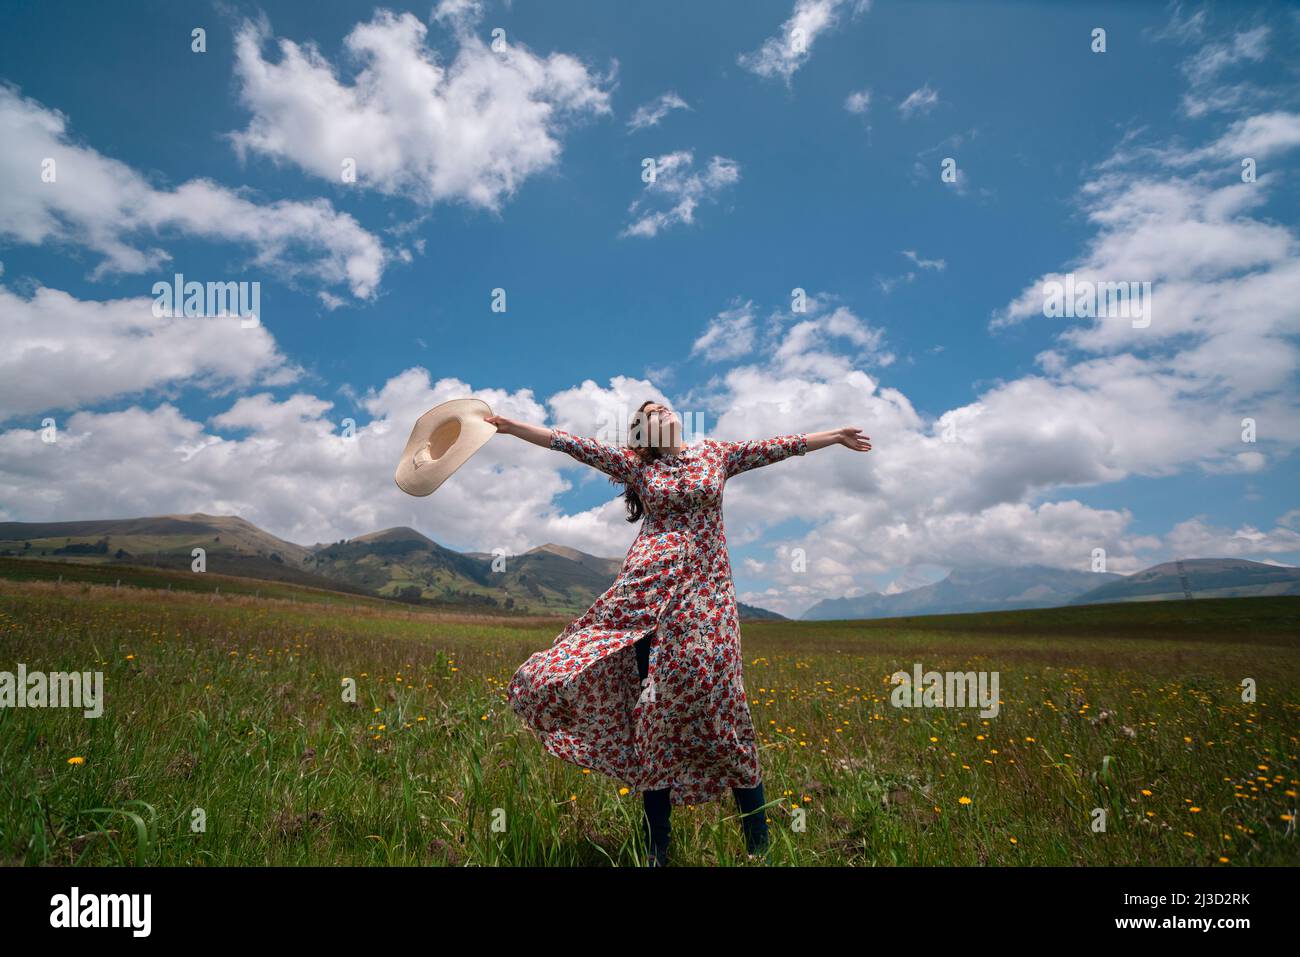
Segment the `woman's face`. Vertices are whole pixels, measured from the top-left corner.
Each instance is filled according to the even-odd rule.
[[[675,413],[666,406],[656,403],[650,403],[642,410],[647,422],[649,445],[666,445],[673,444],[673,440],[680,435],[680,421]]]

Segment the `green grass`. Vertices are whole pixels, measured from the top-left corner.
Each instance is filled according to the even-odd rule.
[[[434,613],[344,596],[338,604],[268,597],[274,586],[249,582],[262,596],[154,590],[0,579],[0,669],[103,670],[108,697],[103,718],[63,709],[0,709],[0,863],[216,865],[313,864],[625,865],[637,863],[638,794],[547,755],[505,702],[504,683],[528,654],[552,642],[564,619],[506,619]],[[745,678],[762,753],[776,865],[1217,865],[1300,864],[1293,827],[1300,678],[1296,647],[1300,598],[1125,605],[884,622],[753,623],[744,625]],[[888,675],[917,661],[928,669],[999,671],[1002,713],[988,720],[969,710],[893,708]],[[729,866],[745,859],[733,805],[674,809],[674,863]],[[1243,704],[1239,684],[1247,676],[1258,684],[1258,702]],[[1105,834],[1090,828],[1096,808],[1109,812]],[[344,678],[357,681],[357,703],[342,700]],[[195,809],[202,809],[207,828],[194,831]]]

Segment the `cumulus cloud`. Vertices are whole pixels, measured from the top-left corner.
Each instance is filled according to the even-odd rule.
[[[139,274],[163,267],[172,257],[158,245],[173,237],[229,242],[252,248],[247,270],[260,269],[277,278],[303,279],[327,285],[345,285],[360,299],[375,295],[387,259],[382,243],[347,214],[339,212],[326,200],[262,202],[245,191],[232,190],[205,179],[190,180],[173,189],[157,188],[128,166],[73,141],[66,116],[0,85],[0,176],[7,185],[0,193],[0,237],[30,245],[54,244],[86,247],[103,257],[94,275],[113,273]],[[52,171],[53,182],[42,179],[47,170]]]
[[[1108,172],[1087,183],[1082,191],[1085,213],[1098,230],[1071,271],[1078,282],[1151,282],[1150,324],[1143,329],[1122,318],[1075,320],[1042,318],[1046,283],[1065,281],[1066,272],[1044,275],[992,318],[994,329],[1030,320],[1060,324],[1062,342],[1086,352],[1104,354],[1127,350],[1132,361],[1184,391],[1212,393],[1217,390],[1251,401],[1283,387],[1296,370],[1299,354],[1294,339],[1300,323],[1292,304],[1300,294],[1300,237],[1284,225],[1251,214],[1263,203],[1274,180],[1264,177],[1252,184],[1215,185],[1199,176],[1174,177],[1138,172]],[[1162,352],[1164,358],[1134,358],[1148,352]]]
[[[704,171],[694,170],[694,154],[689,149],[659,156],[655,161],[655,179],[644,186],[643,195],[630,204],[629,211],[633,221],[620,233],[621,237],[653,237],[663,230],[677,224],[692,224],[700,202],[715,202],[721,192],[739,181],[741,168],[734,160],[714,155]]]
[[[1260,530],[1246,523],[1236,529],[1212,525],[1202,515],[1177,524],[1168,535],[1168,543],[1173,554],[1183,557],[1261,557],[1270,553],[1292,553],[1300,551],[1300,532],[1283,524],[1286,516],[1282,516],[1275,527],[1269,530]]]
[[[719,361],[737,359],[749,353],[754,348],[755,334],[753,303],[747,302],[721,312],[711,320],[705,330],[692,345],[691,355],[701,355],[711,361]]]
[[[346,56],[356,69],[350,80],[313,45],[279,39],[277,63],[264,58],[263,49],[271,39],[267,25],[244,22],[235,37],[235,72],[240,98],[252,115],[247,128],[231,135],[240,153],[256,153],[338,184],[345,160],[354,161],[357,184],[390,195],[401,195],[426,205],[453,200],[496,211],[528,178],[556,165],[561,153],[561,137],[569,122],[609,113],[609,78],[593,75],[579,59],[561,52],[541,58],[513,39],[498,53],[465,26],[477,17],[478,4],[446,1],[437,8],[438,19],[452,25],[458,52],[445,66],[427,42],[428,27],[413,15],[378,10],[371,21],[356,25],[343,41]]]
[[[1286,111],[1277,111],[1246,117],[1234,122],[1219,139],[1200,149],[1189,150],[1169,149],[1157,152],[1158,158],[1173,166],[1186,167],[1209,161],[1236,163],[1248,157],[1258,161],[1275,158],[1300,146],[1300,114]]]
[[[61,422],[57,442],[45,443],[38,428],[14,428],[0,433],[0,518],[19,520],[117,517],[191,511],[240,515],[282,537],[305,544],[351,536],[395,525],[411,525],[452,546],[521,551],[545,541],[563,541],[599,554],[615,553],[631,542],[632,527],[619,521],[612,497],[609,507],[571,515],[559,511],[554,501],[583,471],[569,457],[501,436],[490,441],[433,497],[418,500],[399,491],[392,476],[412,423],[424,411],[445,400],[471,394],[485,399],[497,414],[544,423],[548,412],[527,390],[482,389],[452,378],[434,381],[418,367],[397,375],[362,397],[360,413],[336,409],[332,402],[302,392],[280,400],[265,392],[241,397],[207,422],[191,419],[170,403],[105,413],[78,412]],[[351,438],[345,437],[341,423],[346,414],[362,421]]]
[[[282,384],[296,378],[297,370],[284,359],[264,325],[244,327],[237,317],[155,317],[150,297],[87,302],[62,291],[41,287],[25,298],[0,285],[0,313],[4,318],[5,349],[0,354],[0,422],[25,414],[74,409],[117,398],[184,385],[215,391],[254,384]]]

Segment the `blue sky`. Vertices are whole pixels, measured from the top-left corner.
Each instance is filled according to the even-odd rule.
[[[551,540],[614,556],[632,540],[607,483],[540,449],[499,438],[431,500],[405,498],[390,477],[412,419],[435,401],[473,393],[504,414],[591,433],[601,411],[656,397],[703,416],[720,439],[860,425],[877,446],[865,459],[838,448],[744,477],[728,489],[727,524],[740,597],[794,613],[818,599],[928,580],[959,564],[1036,562],[1087,569],[1093,548],[1105,547],[1112,570],[1132,571],[1169,558],[1229,555],[1293,564],[1300,555],[1295,494],[1297,238],[1297,59],[1300,20],[1291,5],[765,2],[702,4],[456,3],[420,6],[142,3],[124,11],[83,3],[8,4],[0,14],[1,168],[17,186],[0,205],[0,288],[11,355],[0,400],[0,517],[26,520],[232,510],[285,537],[309,543],[409,523],[452,548],[520,550]],[[1046,319],[1036,307],[1043,278],[1068,272],[1154,283],[1152,329],[1125,328],[1118,320]],[[198,281],[260,281],[262,327],[148,315],[152,285],[178,272]],[[651,124],[633,122],[666,96],[679,105]],[[54,184],[38,178],[46,154],[65,160]],[[359,181],[345,184],[333,171],[353,153]],[[653,189],[640,179],[647,156],[665,171]],[[791,572],[790,549],[805,548],[811,573]],[[809,313],[791,313],[794,287],[813,297]],[[1257,420],[1259,441],[1241,443],[1240,419]],[[1240,158],[1257,160],[1258,179],[1242,184]],[[39,441],[46,416],[60,425],[57,443]],[[206,53],[191,51],[192,28],[206,29]],[[806,53],[792,54],[791,30],[803,27]],[[506,290],[507,312],[490,311],[494,288]],[[957,183],[939,178],[946,157],[957,161]],[[358,423],[355,440],[337,435],[346,416]],[[505,30],[506,51],[490,49],[493,28]],[[1095,27],[1105,28],[1106,52],[1092,52]],[[937,440],[943,423],[956,424],[957,442]]]

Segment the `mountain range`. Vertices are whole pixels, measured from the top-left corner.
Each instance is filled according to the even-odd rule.
[[[1064,605],[1197,598],[1272,595],[1300,595],[1300,569],[1237,559],[1190,559],[1162,564],[1131,575],[1064,570],[1040,565],[986,567],[975,569],[955,569],[940,582],[891,594],[875,592],[856,597],[822,600],[802,614],[803,620],[864,619],[1053,607]]]
[[[518,555],[499,556],[452,551],[408,527],[391,528],[336,542],[304,546],[285,541],[236,516],[215,516],[198,513],[130,519],[38,523],[0,522],[0,555],[83,562],[111,562],[172,568],[190,568],[193,548],[203,547],[208,572],[289,583],[441,606],[472,607],[536,614],[574,615],[582,612],[613,583],[622,567],[622,559],[597,557],[556,544],[545,544]],[[742,620],[782,618],[776,613],[738,603]]]
[[[0,522],[0,556],[190,568],[193,548],[204,548],[207,571],[432,605],[536,614],[573,615],[581,613],[612,584],[622,567],[622,559],[598,557],[556,544],[542,545],[518,555],[500,556],[451,550],[408,527],[391,528],[340,541],[303,546],[276,537],[239,517],[197,513],[128,519],[40,523]],[[941,581],[910,590],[822,600],[801,615],[804,620],[863,619],[1052,607],[1061,605],[1196,598],[1300,594],[1300,569],[1237,559],[1188,559],[1158,565],[1132,575],[1073,571],[1038,565],[955,569]],[[739,609],[743,620],[782,619],[781,615],[741,603]]]

